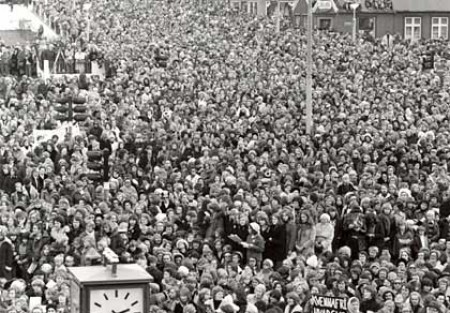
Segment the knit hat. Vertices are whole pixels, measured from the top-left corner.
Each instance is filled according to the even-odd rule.
[[[251,224],[250,222],[250,227],[257,233],[259,234],[260,232],[260,225],[258,223],[252,222]]]
[[[293,299],[296,304],[300,303],[300,297],[294,292],[289,292],[286,296],[287,299]]]

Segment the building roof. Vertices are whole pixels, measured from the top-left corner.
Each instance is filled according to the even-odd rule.
[[[358,12],[371,12],[369,13],[378,12],[393,12],[392,6],[388,6],[381,8],[370,6],[368,6],[365,0],[360,0],[360,7],[358,8]],[[338,12],[343,13],[347,13],[352,14],[352,11],[348,5],[348,3],[353,1],[345,0],[333,0],[337,8]],[[306,0],[300,0],[297,5],[293,13],[297,15],[303,14],[307,14],[307,5]],[[410,0],[413,1],[429,1],[427,0]],[[332,11],[328,11],[325,13],[333,13]],[[319,10],[319,11],[315,13],[324,13]],[[314,6],[315,0],[313,0],[313,4]],[[445,1],[450,1],[450,0],[442,0]],[[390,1],[396,1],[392,0]],[[432,1],[434,0],[429,0]]]
[[[117,275],[113,276],[110,268],[102,266],[73,267],[68,268],[69,271],[79,283],[88,285],[101,284],[105,285],[112,284],[135,283],[150,283],[151,277],[145,269],[136,264],[117,264]]]
[[[450,11],[450,0],[425,0],[427,1],[421,0],[393,0],[393,5],[394,11],[401,12],[439,12]]]
[[[380,9],[369,7],[368,8],[365,1],[360,1],[361,5],[359,11],[364,12],[419,12],[450,12],[450,0],[392,0],[392,8]],[[295,14],[307,14],[307,5],[305,0],[300,0],[297,5],[295,9]],[[345,4],[348,0],[334,0],[341,14],[346,12],[351,13],[350,9],[346,8]]]

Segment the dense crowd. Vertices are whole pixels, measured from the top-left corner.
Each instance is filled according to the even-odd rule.
[[[446,313],[449,309],[450,202],[448,164],[450,160],[449,135],[449,93],[441,87],[441,78],[432,71],[421,71],[421,55],[431,46],[437,57],[449,47],[447,42],[408,42],[397,39],[390,48],[383,45],[380,40],[352,42],[350,35],[317,31],[314,35],[314,135],[305,133],[305,104],[306,34],[300,30],[288,29],[276,34],[273,21],[235,14],[221,1],[109,1],[92,3],[91,41],[81,45],[94,46],[112,66],[106,78],[38,78],[7,76],[0,77],[0,312],[70,312],[70,291],[67,267],[98,265],[106,245],[119,255],[121,263],[138,263],[152,275],[151,313],[248,313],[311,312],[310,296],[319,294],[349,299],[349,313]],[[56,122],[55,104],[65,97],[88,99],[90,117],[78,124],[82,132],[74,136],[70,131],[42,142],[35,139],[34,132]],[[105,181],[94,180],[88,160],[91,152],[106,150],[108,158]],[[57,10],[62,18],[70,20],[70,29],[84,29],[72,11]],[[68,7],[68,1],[46,0],[49,8]],[[38,297],[46,308],[28,306],[31,298]]]

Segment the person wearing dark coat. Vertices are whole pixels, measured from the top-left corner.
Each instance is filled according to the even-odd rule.
[[[10,241],[6,239],[6,234],[7,230],[6,227],[0,227],[0,278],[4,278],[9,281],[13,278],[13,259],[14,261],[13,254],[13,247]]]
[[[441,219],[448,218],[450,215],[450,198],[445,198],[443,202],[441,204],[439,210],[439,215]]]
[[[370,311],[375,312],[379,311],[381,307],[376,298],[376,290],[371,286],[365,286],[362,290],[362,300],[360,309],[361,313],[366,313]]]
[[[244,240],[245,241],[249,234],[248,225],[249,221],[247,216],[245,215],[241,215],[238,219],[238,223],[234,225],[231,229],[230,233],[228,233],[232,236],[236,236],[240,238],[240,240],[235,241],[231,241],[232,250],[238,252],[243,256],[244,260],[242,260],[245,264],[246,262],[246,252],[244,248],[240,245],[240,241]]]
[[[289,253],[294,251],[295,247],[295,243],[297,235],[297,226],[295,223],[295,218],[293,213],[292,210],[284,210],[282,214],[282,218],[284,223],[285,223],[286,235],[286,255],[290,254]]]
[[[271,218],[272,225],[270,226],[268,234],[268,238],[266,240],[266,245],[264,253],[264,259],[271,259],[275,264],[275,269],[281,266],[283,261],[286,257],[286,225],[281,221],[281,217],[277,214],[273,214]]]
[[[390,237],[391,225],[391,221],[389,215],[391,210],[391,206],[388,202],[382,206],[382,212],[376,217],[375,236],[375,245],[381,249],[387,247],[388,247]]]
[[[9,166],[10,165],[4,164],[2,168],[2,172],[0,174],[0,189],[9,194],[13,193],[15,190],[15,179],[11,176],[11,172]]]

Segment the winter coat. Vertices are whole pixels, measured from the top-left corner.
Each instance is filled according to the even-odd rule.
[[[279,261],[283,261],[286,257],[286,228],[284,224],[280,224],[276,225],[272,225],[269,230],[264,253],[264,259],[270,259],[275,262]]]
[[[386,246],[387,242],[386,243],[385,238],[389,238],[390,236],[391,224],[390,218],[384,214],[380,214],[377,218],[377,222],[375,228],[375,244],[379,247],[381,248]]]
[[[369,300],[365,300],[361,302],[361,307],[360,309],[361,313],[366,313],[369,311],[374,312],[378,312],[376,311],[380,310],[381,306],[376,300],[377,299],[371,299]]]
[[[213,212],[211,219],[211,223],[206,233],[206,238],[211,238],[213,237],[215,233],[223,234],[224,233],[225,225],[224,227],[225,221],[225,216],[223,212],[224,211]]]
[[[299,225],[298,230],[296,244],[296,248],[297,252],[302,254],[306,256],[314,253],[314,249],[316,234],[316,229],[312,219],[312,215],[309,211],[305,210],[300,214],[305,213],[308,218],[307,222]]]
[[[410,230],[406,229],[402,232],[399,229],[394,236],[393,244],[392,248],[393,254],[394,256],[398,257],[401,249],[406,248],[408,248],[410,252],[411,251],[411,247],[413,243],[414,235]]]
[[[322,252],[328,251],[332,252],[332,244],[331,246],[334,236],[334,228],[332,224],[330,223],[319,223],[315,225],[316,231],[316,236],[315,241],[317,246],[318,243],[322,248]]]
[[[289,222],[285,224],[286,232],[286,252],[288,253],[294,250],[297,236],[297,225],[293,222],[295,221],[289,221]]]
[[[259,266],[262,262],[263,258],[263,253],[265,249],[265,243],[264,239],[261,235],[257,234],[258,235],[254,235],[248,234],[246,242],[251,245],[245,250],[247,250],[246,255],[248,261],[251,258],[255,258]]]
[[[13,277],[12,266],[13,268],[13,248],[12,244],[8,241],[4,240],[0,242],[0,278],[4,278],[10,281]]]

